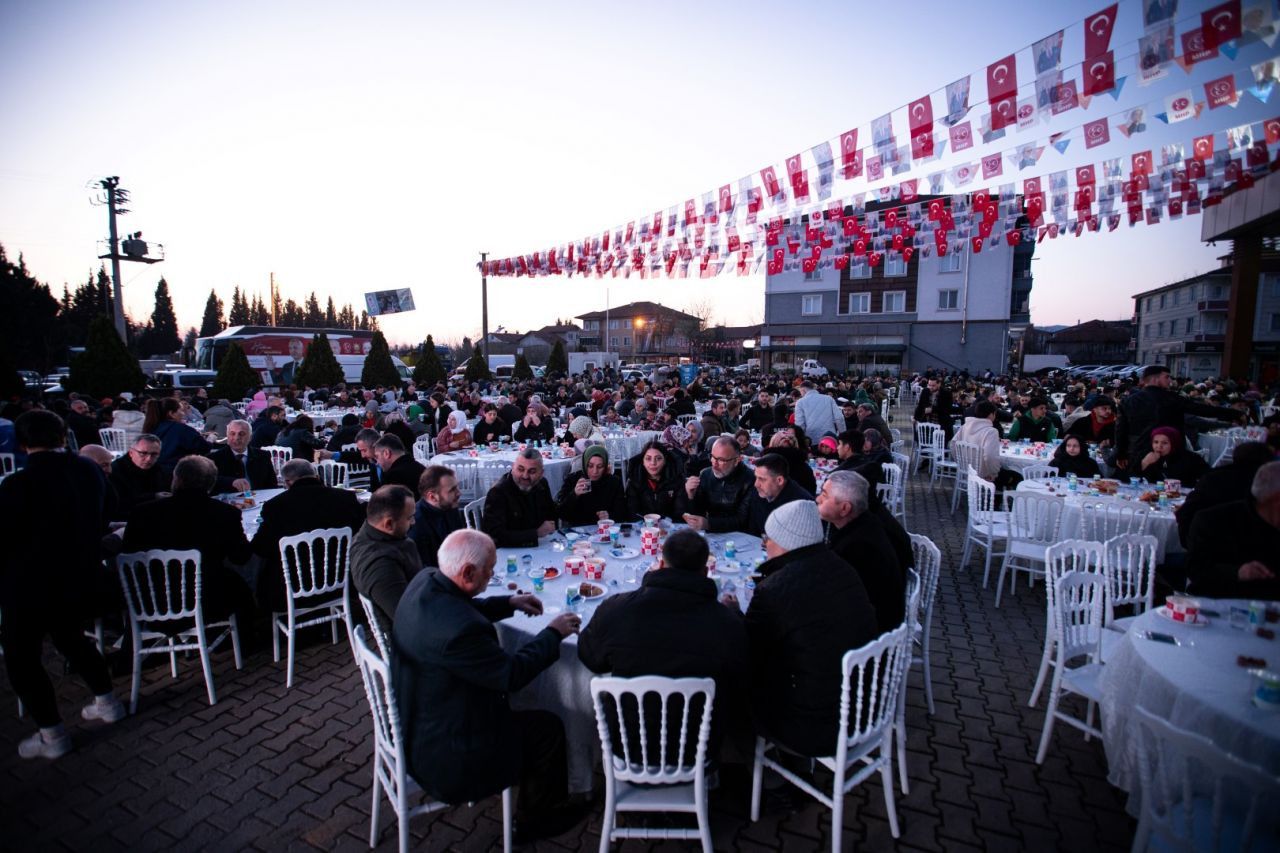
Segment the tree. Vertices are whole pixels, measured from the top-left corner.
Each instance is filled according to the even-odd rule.
[[[372,388],[380,386],[391,387],[399,387],[401,380],[400,376],[392,360],[387,342],[382,332],[375,332],[372,339],[370,351],[366,357],[361,376],[361,384],[366,388]]]
[[[223,303],[217,296],[216,292],[212,288],[207,300],[199,333],[199,337],[207,337],[215,335],[222,331],[226,326],[223,316]]]
[[[181,345],[177,321],[167,282],[163,277],[159,280],[155,293],[155,305],[149,327],[149,333],[139,341],[139,349],[147,353],[171,353],[180,349]]]
[[[271,317],[260,295],[255,295],[250,314],[250,324],[257,326],[273,326]]]
[[[309,387],[314,388],[331,387],[344,381],[344,373],[335,356],[326,334],[320,331],[313,338],[307,350],[306,355],[294,378],[294,382],[301,388]]]
[[[332,296],[329,295],[324,317],[324,328],[336,328],[338,323],[338,319]]]
[[[0,344],[0,349],[5,350],[16,363],[15,367],[35,369],[47,374],[57,356],[59,304],[47,286],[36,280],[28,271],[21,255],[16,265],[7,260],[2,246],[0,246]]]
[[[434,385],[437,381],[442,381],[446,378],[444,369],[440,361],[432,336],[428,335],[416,358],[412,377],[415,384],[420,387]]]
[[[194,327],[190,327],[187,331],[184,337],[182,351],[182,355],[183,363],[189,367],[194,364],[196,349],[196,342],[200,332]]]
[[[353,310],[350,304],[345,304],[338,315],[337,328],[354,330],[356,327],[356,322]]]
[[[284,302],[282,309],[277,311],[276,320],[276,325],[283,327],[303,327],[305,324],[305,314],[302,308],[293,299],[289,299]]]
[[[241,345],[238,341],[233,341],[229,346],[220,366],[210,395],[216,399],[224,398],[232,401],[236,401],[249,397],[251,393],[261,387],[261,378],[257,372],[252,369]]]
[[[464,375],[465,380],[469,383],[487,380],[491,378],[491,373],[486,360],[481,354],[479,346],[474,347],[472,354],[468,360]]]
[[[323,328],[325,319],[314,291],[309,294],[305,304],[305,325],[310,328]]]
[[[567,358],[562,340],[557,339],[554,344],[548,359],[546,370],[548,374],[560,373],[561,374],[567,374],[569,369]]]
[[[512,379],[517,380],[533,379],[533,371],[527,360],[523,354],[517,354],[512,373]]]
[[[228,321],[230,326],[237,326],[250,325],[253,319],[248,301],[238,286],[234,287]]]
[[[90,324],[86,339],[84,352],[76,354],[70,361],[70,373],[65,384],[66,390],[86,393],[94,398],[113,397],[124,391],[140,393],[147,381],[137,361],[128,351],[124,342],[119,338],[112,318],[102,314]]]

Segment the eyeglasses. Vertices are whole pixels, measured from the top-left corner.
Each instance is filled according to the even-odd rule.
[[[143,458],[157,458],[161,454],[158,452],[154,452],[144,451],[134,448],[130,451]]]
[[[726,463],[735,461],[740,457],[736,455],[729,457],[720,457],[713,455],[711,457],[712,461],[717,462]]]

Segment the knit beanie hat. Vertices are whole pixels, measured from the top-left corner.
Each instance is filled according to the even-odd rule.
[[[765,524],[765,535],[788,552],[822,542],[823,538],[823,530],[816,503],[810,500],[794,500],[775,509],[768,517]]]
[[[578,438],[586,438],[591,435],[593,428],[593,424],[590,418],[584,415],[579,415],[572,420],[569,427],[569,432]]]
[[[599,444],[595,444],[588,447],[583,451],[582,458],[582,468],[584,472],[590,460],[594,457],[598,456],[602,458],[605,464],[606,472],[608,471],[609,463],[608,453],[605,447]]]

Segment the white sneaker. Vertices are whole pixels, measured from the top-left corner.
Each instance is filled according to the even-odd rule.
[[[115,695],[109,695],[105,697],[97,697],[83,708],[81,712],[81,717],[88,721],[99,720],[106,723],[116,723],[127,715],[126,707]]]
[[[19,755],[25,759],[36,758],[56,759],[71,751],[72,745],[69,735],[63,732],[50,739],[46,739],[42,731],[37,731],[36,733],[20,742],[18,748]]]

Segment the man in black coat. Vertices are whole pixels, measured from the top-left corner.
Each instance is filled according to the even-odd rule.
[[[286,421],[284,409],[280,406],[272,405],[263,410],[253,422],[251,445],[258,448],[275,445],[280,432]]]
[[[760,391],[756,402],[744,412],[739,422],[740,427],[750,430],[761,430],[766,426],[773,423],[774,415],[772,398],[768,391]]]
[[[914,419],[918,422],[930,422],[940,425],[945,436],[945,443],[949,446],[952,438],[953,428],[952,417],[954,406],[951,392],[939,378],[929,378],[926,389],[921,392],[914,414]]]
[[[1154,365],[1144,369],[1142,376],[1143,386],[1120,403],[1115,436],[1116,449],[1115,464],[1119,469],[1128,469],[1132,463],[1135,476],[1142,460],[1151,450],[1151,437],[1153,430],[1159,427],[1173,427],[1186,436],[1185,415],[1193,415],[1237,424],[1243,415],[1238,410],[1199,403],[1170,389],[1172,377],[1167,367]]]
[[[856,472],[844,471],[830,474],[817,498],[818,514],[828,524],[827,539],[830,548],[857,572],[875,609],[877,625],[880,633],[893,630],[904,620],[906,567],[901,565],[884,529],[877,517],[869,511],[868,500],[869,482]]]
[[[1197,515],[1190,529],[1188,567],[1190,593],[1211,597],[1280,600],[1280,461],[1273,461],[1259,467],[1254,478],[1249,499],[1206,509]]]
[[[385,434],[374,445],[373,450],[374,458],[378,466],[376,470],[378,487],[386,485],[403,485],[412,492],[415,502],[419,497],[419,482],[425,467],[407,453],[404,443],[395,435]]]
[[[492,540],[479,531],[459,530],[450,535],[440,547],[440,571],[419,573],[409,584],[396,611],[393,623],[392,679],[405,734],[405,751],[411,774],[428,794],[447,803],[476,802],[518,783],[517,831],[524,839],[559,833],[575,824],[584,812],[561,806],[568,793],[563,725],[547,711],[511,711],[508,697],[560,659],[561,640],[581,627],[578,614],[562,611],[514,654],[504,651],[493,623],[521,612],[537,617],[542,613],[542,602],[534,595],[475,597],[487,590],[497,556]]]
[[[197,550],[201,553],[202,601],[206,622],[224,619],[233,612],[246,614],[251,610],[252,598],[248,586],[238,573],[227,566],[227,562],[242,564],[248,561],[252,551],[244,534],[240,510],[210,497],[217,475],[215,465],[206,457],[192,455],[181,458],[173,471],[172,496],[140,505],[131,513],[123,538],[122,553],[130,553],[155,549]]]
[[[743,505],[754,492],[754,478],[752,472],[741,463],[741,454],[736,442],[731,439],[721,438],[713,442],[710,459],[711,466],[696,476],[687,477],[681,492],[677,495],[676,512],[685,522],[695,529],[713,532],[724,532],[740,529],[736,526]]]
[[[440,545],[449,534],[467,526],[463,513],[458,507],[462,495],[454,471],[446,466],[434,465],[426,468],[419,483],[421,497],[416,504],[412,527],[408,534],[415,544],[419,555],[419,565],[423,567],[437,567],[437,552]]]
[[[887,443],[891,435],[889,428],[882,417],[871,404],[862,403],[857,406],[856,412],[858,417],[857,430],[864,432],[869,429],[875,429]]]
[[[351,583],[359,593],[370,599],[389,623],[393,618],[401,598],[410,581],[422,568],[416,544],[407,537],[414,520],[414,504],[411,494],[403,486],[389,485],[380,488],[373,493],[368,508],[368,517],[356,534],[351,547]]]
[[[259,448],[250,447],[251,427],[247,421],[238,419],[228,422],[226,429],[226,444],[215,447],[208,455],[217,468],[218,476],[215,493],[228,493],[277,488],[276,473],[269,454]]]
[[[556,506],[543,475],[543,462],[540,452],[531,448],[517,454],[511,472],[503,476],[490,490],[485,499],[482,528],[501,547],[515,547],[536,546],[540,537],[548,535],[556,529]]]
[[[262,505],[260,512],[260,524],[251,543],[252,552],[262,558],[256,584],[257,600],[261,609],[270,612],[282,612],[287,608],[286,591],[279,546],[281,539],[319,529],[348,527],[353,533],[361,528],[366,512],[353,492],[327,487],[317,476],[313,464],[303,459],[292,459],[283,465],[282,472],[286,491],[272,498]]]
[[[144,433],[136,439],[126,454],[113,462],[110,479],[118,498],[117,509],[118,517],[110,520],[124,520],[136,506],[154,500],[157,493],[167,490],[169,485],[157,463],[161,447],[160,440],[153,435]]]
[[[1244,442],[1234,448],[1230,464],[1210,470],[1200,477],[1195,488],[1176,511],[1176,517],[1180,540],[1184,547],[1188,546],[1191,526],[1195,518],[1201,511],[1228,503],[1249,499],[1255,473],[1263,464],[1275,458],[1269,446],[1261,442]]]
[[[70,401],[66,422],[70,433],[74,435],[78,447],[102,443],[97,420],[93,417],[88,405],[84,400],[76,398]]]
[[[757,460],[754,475],[754,490],[741,505],[735,524],[731,529],[758,536],[764,532],[767,519],[779,507],[798,500],[812,501],[814,496],[790,479],[790,466],[786,459],[777,454],[769,453]]]
[[[874,608],[857,573],[823,543],[822,523],[813,501],[794,501],[773,512],[766,525],[768,560],[759,567],[762,576],[745,615],[752,669],[752,706],[759,732],[803,756],[830,756],[837,747],[842,658],[845,652],[862,646],[879,636]]]
[[[485,404],[482,408],[482,416],[473,429],[473,440],[478,445],[486,445],[492,442],[498,442],[512,437],[511,429],[508,423],[498,416],[498,408],[492,404]]]
[[[672,677],[712,677],[716,683],[710,756],[716,757],[718,745],[726,731],[737,731],[744,720],[735,718],[745,704],[748,664],[746,631],[740,611],[717,602],[717,585],[705,574],[709,550],[705,538],[690,530],[679,530],[667,537],[663,547],[663,569],[646,573],[639,590],[610,597],[599,605],[587,629],[578,638],[578,657],[590,671],[622,677],[653,675]],[[647,731],[656,735],[657,725],[649,725]]]

